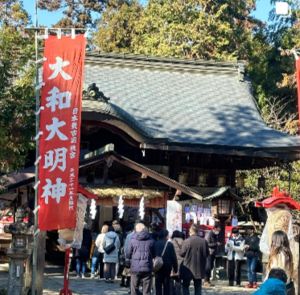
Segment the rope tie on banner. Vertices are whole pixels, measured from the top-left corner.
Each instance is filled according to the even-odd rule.
[[[45,39],[48,39],[49,35],[49,29],[47,28],[46,27],[44,33],[45,35],[44,34]]]
[[[38,229],[34,232],[34,236],[37,236],[40,232],[40,230]]]
[[[40,205],[38,205],[33,211],[34,214],[36,215],[37,214],[39,209],[40,209]]]
[[[72,28],[71,31],[71,38],[74,39],[75,39],[76,35],[75,28]]]
[[[56,34],[58,39],[61,39],[64,31],[66,35],[66,31],[70,31],[71,32],[69,36],[73,39],[77,38],[76,37],[76,32],[84,33],[84,37],[87,38],[88,34],[88,29],[84,28],[43,28],[33,27],[31,28],[27,28],[24,30],[34,30],[39,32],[43,30],[44,30],[44,34],[40,35],[37,34],[36,38],[39,40],[41,40],[48,39],[50,34]],[[36,62],[41,62],[40,60]]]
[[[47,60],[47,59],[48,58],[44,57],[40,59],[35,61],[36,64],[41,63]]]
[[[38,90],[40,90],[44,85],[45,87],[45,82],[43,82],[39,83],[38,85],[36,85],[35,89]]]
[[[62,32],[61,28],[58,28],[57,31],[57,37],[59,40],[60,38],[61,40]]]
[[[46,28],[44,30],[44,35],[39,35],[38,34],[37,39],[43,40],[44,39],[48,39],[49,35],[49,30],[50,29]]]
[[[36,182],[34,186],[33,185],[34,190],[38,190],[37,189],[40,183],[40,181],[39,181],[37,182]]]
[[[49,38],[44,35],[39,35],[38,34],[37,39],[42,40],[46,39]]]
[[[40,161],[42,157],[40,155],[36,160],[34,164],[36,167]]]
[[[44,106],[40,106],[40,107],[36,113],[35,111],[35,115],[38,116],[39,115],[41,111],[45,109]]]
[[[40,132],[35,136],[34,140],[35,139],[36,142],[42,134],[43,136],[43,132],[42,131],[38,131]]]

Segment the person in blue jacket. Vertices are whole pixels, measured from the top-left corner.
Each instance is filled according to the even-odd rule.
[[[286,289],[287,276],[284,270],[280,268],[272,268],[269,273],[268,279],[263,283],[257,291],[252,294],[254,295],[285,295],[287,294]]]

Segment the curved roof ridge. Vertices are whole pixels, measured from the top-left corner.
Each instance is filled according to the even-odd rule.
[[[237,74],[240,72],[244,72],[244,61],[218,61],[212,60],[190,59],[183,59],[171,57],[158,57],[141,55],[129,54],[106,53],[96,52],[89,52],[86,56],[86,62],[92,62],[97,63],[101,58],[101,63],[114,64],[132,65],[136,66],[168,68],[172,68],[173,70],[177,68],[193,70],[202,71],[218,71]]]
[[[106,102],[94,100],[90,100],[84,99],[83,102],[83,111],[88,112],[92,111],[101,113],[105,115],[112,116],[113,118],[123,122],[139,134],[144,137],[151,138],[157,138],[158,136],[155,131],[151,129],[135,119],[131,114],[115,104],[110,102]]]

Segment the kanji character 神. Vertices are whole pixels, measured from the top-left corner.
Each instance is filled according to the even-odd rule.
[[[60,111],[62,109],[70,108],[71,98],[71,92],[69,91],[64,92],[60,92],[58,88],[57,87],[53,87],[48,93],[51,95],[47,97],[46,98],[47,102],[46,107],[50,107],[51,108],[51,112],[55,112],[56,110],[56,105]]]
[[[60,73],[63,78],[63,79],[67,80],[71,80],[72,78],[70,75],[65,72],[64,73],[63,67],[67,66],[71,63],[69,61],[65,61],[60,57],[56,57],[56,63],[54,64],[49,64],[49,68],[54,71],[53,72],[52,74],[48,79],[50,80],[56,78]]]
[[[46,129],[51,132],[50,133],[46,139],[47,141],[52,139],[56,135],[58,136],[60,140],[64,140],[62,141],[68,140],[68,137],[62,133],[59,129],[61,127],[66,125],[67,124],[63,121],[59,121],[58,118],[54,117],[52,119],[52,124],[48,125],[46,125]]]
[[[46,169],[50,167],[51,167],[50,172],[54,170],[56,167],[62,171],[65,171],[66,167],[66,160],[67,148],[58,148],[53,150],[47,151],[47,152],[45,156],[45,161],[44,168]]]
[[[43,191],[42,198],[46,199],[45,200],[45,204],[48,204],[50,196],[52,199],[56,199],[57,204],[59,204],[61,200],[61,198],[65,196],[66,194],[67,183],[62,183],[62,179],[61,178],[57,178],[55,183],[52,184],[52,182],[50,179],[46,179],[46,183],[48,183],[44,186],[43,187]]]

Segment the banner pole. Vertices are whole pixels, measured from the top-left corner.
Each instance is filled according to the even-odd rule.
[[[35,208],[34,221],[33,254],[32,261],[32,287],[31,294],[36,295],[37,285],[37,266],[38,244],[38,233],[37,235],[38,227],[38,186],[35,189],[35,197],[34,204]],[[39,75],[38,54],[38,30],[35,30],[35,85],[37,86],[39,83]],[[39,133],[39,113],[40,103],[39,94],[39,90],[36,86],[35,90],[36,114],[36,118],[35,122],[36,126],[36,135],[40,134]],[[35,175],[35,184],[37,184],[39,179],[38,174],[39,165],[38,161],[39,157],[39,135],[36,138],[36,152]],[[35,0],[35,27],[38,27],[38,15],[37,11],[38,7],[38,0]]]
[[[72,295],[72,293],[70,289],[69,288],[69,272],[70,260],[71,248],[67,248],[65,251],[65,258],[64,275],[64,285],[63,289],[61,289],[59,294],[62,295]]]
[[[298,110],[298,133],[300,133],[300,64],[299,57],[296,50],[293,50],[292,52],[294,55],[296,66],[296,74],[297,92]]]

